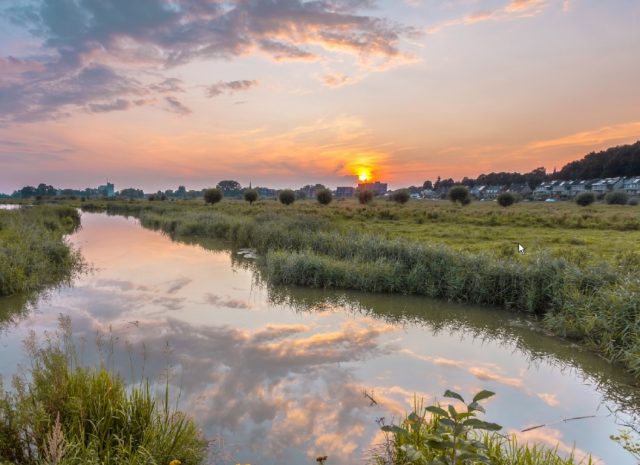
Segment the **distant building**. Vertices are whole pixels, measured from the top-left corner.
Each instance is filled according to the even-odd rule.
[[[109,197],[113,197],[115,194],[114,184],[110,183],[107,181],[106,185],[102,185],[97,188],[98,195],[103,196]]]
[[[254,190],[257,192],[259,197],[262,198],[275,198],[277,195],[277,191],[278,190],[269,188],[263,187],[256,187]]]
[[[374,183],[365,182],[363,183],[359,183],[357,189],[360,191],[364,190],[368,190],[372,191],[376,195],[383,195],[387,193],[388,187],[387,183],[374,182]]]
[[[336,197],[341,198],[349,198],[354,196],[356,191],[357,190],[353,187],[337,187],[336,192]]]

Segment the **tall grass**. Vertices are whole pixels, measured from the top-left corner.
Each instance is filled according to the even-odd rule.
[[[80,366],[68,332],[71,325],[63,320],[62,326],[65,333],[59,338],[48,339],[42,347],[32,338],[27,343],[32,367],[28,375],[14,378],[12,391],[0,390],[0,463],[7,461],[15,465],[36,465],[47,464],[66,465],[85,464],[116,465],[125,464],[166,465],[173,460],[179,460],[186,465],[201,463],[205,457],[206,443],[194,422],[182,413],[169,407],[167,384],[165,399],[158,403],[147,382],[141,382],[138,386],[128,387],[119,376],[110,373],[103,368],[89,368]]]
[[[65,206],[38,206],[12,210],[0,210],[0,296],[3,296],[32,291],[68,278],[78,269],[81,263],[80,255],[72,249],[63,236],[74,231],[80,225],[80,217],[76,209]]]

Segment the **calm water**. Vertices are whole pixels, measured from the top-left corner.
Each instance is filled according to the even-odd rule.
[[[501,311],[442,303],[420,298],[329,292],[299,289],[268,289],[257,281],[250,266],[228,251],[174,242],[159,233],[142,229],[135,220],[84,212],[81,230],[70,238],[95,270],[77,279],[73,286],[50,292],[22,310],[26,298],[0,299],[0,351],[0,374],[10,376],[23,361],[22,341],[31,329],[40,334],[56,327],[58,314],[69,315],[87,361],[99,357],[129,379],[131,371],[160,380],[168,367],[171,383],[180,393],[180,407],[195,417],[213,443],[211,463],[292,464],[314,463],[317,455],[329,455],[329,464],[362,463],[369,449],[380,441],[376,419],[398,417],[412,407],[414,392],[429,402],[450,387],[468,396],[483,387],[498,393],[487,405],[488,419],[502,424],[506,433],[541,424],[550,426],[519,435],[524,439],[556,446],[563,452],[591,453],[610,465],[634,464],[633,459],[608,437],[618,431],[618,423],[634,419],[639,391],[629,386],[631,380],[596,356],[540,333],[528,320]],[[363,394],[363,390],[373,394],[379,405],[373,407]],[[587,415],[596,417],[567,423],[561,419]]]

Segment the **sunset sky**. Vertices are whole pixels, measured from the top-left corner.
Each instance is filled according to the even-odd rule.
[[[591,151],[640,140],[640,2],[634,0],[127,0],[0,0],[0,193],[44,182],[60,187],[84,188],[112,180],[118,189],[134,186],[150,191],[186,185],[190,190],[208,187],[223,179],[235,179],[244,184],[297,187],[317,181],[331,186],[352,185],[363,170],[395,187],[417,184],[437,176],[459,178],[492,171],[527,171],[542,165],[550,170]]]

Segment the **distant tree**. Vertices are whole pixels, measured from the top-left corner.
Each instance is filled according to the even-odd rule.
[[[297,200],[303,200],[307,199],[307,191],[303,190],[300,190],[296,191],[296,196]]]
[[[221,201],[224,195],[221,189],[217,188],[212,188],[210,189],[206,189],[204,192],[204,199],[205,203],[210,204],[215,204]]]
[[[604,201],[608,204],[613,205],[626,205],[629,199],[629,197],[627,193],[623,191],[619,190],[615,190],[606,194]]]
[[[364,190],[359,190],[357,195],[359,203],[364,205],[369,203],[373,200],[374,196],[374,192],[368,189],[362,189]]]
[[[640,141],[630,145],[626,145],[614,147],[608,149],[597,153],[593,152],[578,160],[568,163],[559,171],[552,176],[554,179],[573,180],[582,180],[600,178],[624,176],[636,176],[640,175]]]
[[[510,192],[502,192],[504,193],[500,193],[497,197],[497,201],[499,205],[503,207],[507,207],[512,205],[516,202],[516,198],[514,194]]]
[[[296,196],[294,191],[289,189],[284,189],[286,190],[281,191],[279,195],[279,200],[282,204],[286,205],[290,205],[294,203]]]
[[[403,189],[395,191],[391,196],[391,199],[395,202],[399,204],[404,204],[409,201],[410,197],[410,195],[408,191],[404,189]]]
[[[333,199],[333,196],[331,190],[324,188],[319,190],[318,190],[316,194],[317,201],[322,205],[327,205],[331,203]]]
[[[428,180],[423,183],[423,189],[426,190],[433,190],[433,183],[430,181]]]
[[[24,186],[20,191],[20,197],[24,198],[28,198],[33,197],[36,195],[36,188],[32,186]]]
[[[582,206],[586,206],[590,205],[595,202],[596,198],[595,194],[592,192],[582,192],[576,196],[575,201],[578,205]]]
[[[461,205],[468,205],[471,201],[469,190],[466,186],[457,185],[452,187],[451,188],[448,193],[448,196],[451,201],[455,203],[459,203]]]
[[[240,197],[242,190],[240,183],[234,180],[223,180],[218,183],[216,187],[218,189],[222,192],[225,197]]]
[[[176,197],[181,198],[185,198],[186,196],[186,187],[182,185],[180,185],[175,193]]]
[[[258,199],[258,194],[256,190],[252,189],[248,189],[244,191],[244,200],[250,203],[250,205]]]

